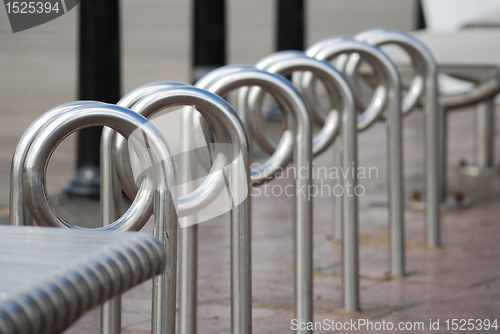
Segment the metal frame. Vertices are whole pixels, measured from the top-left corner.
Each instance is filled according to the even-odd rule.
[[[454,95],[444,95],[439,97],[439,103],[444,110],[444,128],[441,137],[443,144],[443,154],[444,164],[441,174],[446,175],[446,152],[447,132],[446,128],[448,112],[454,109],[475,105],[477,108],[475,114],[476,142],[475,165],[464,166],[462,170],[465,174],[473,176],[484,175],[498,175],[498,168],[494,168],[494,132],[492,127],[494,126],[494,99],[500,92],[500,66],[495,69],[495,75],[479,82],[473,90]]]
[[[0,333],[5,334],[32,334],[61,333],[85,312],[109,298],[163,272],[165,268],[166,255],[159,240],[150,234],[131,232],[125,233],[18,226],[0,226],[0,267],[2,271],[0,289],[2,296],[0,300]]]
[[[101,197],[101,223],[103,227],[114,222],[121,214],[121,189],[117,172],[117,168],[115,161],[113,145],[115,140],[116,132],[106,127],[102,130],[101,142],[100,189]],[[104,303],[101,307],[101,334],[117,334],[121,333],[121,296],[117,296],[112,299]],[[164,81],[166,82],[155,82],[141,86],[128,93],[117,102],[118,106],[130,108],[141,98],[159,89],[175,86],[184,85],[176,82]],[[122,161],[117,165],[126,168],[130,165],[128,155],[125,161]],[[148,210],[144,210],[144,214],[149,217],[152,213],[151,204],[148,204]],[[137,186],[132,190],[128,189],[127,194],[134,193],[133,199],[138,191]]]
[[[232,107],[220,97],[198,88],[178,83],[166,82],[160,82],[147,85],[134,90],[122,99],[120,103],[132,105],[132,110],[145,116],[150,117],[163,108],[181,105],[195,105],[215,129],[215,137],[221,142],[230,142],[237,151],[232,154],[241,154],[244,162],[248,163],[248,141],[242,125]],[[248,198],[231,210],[231,221],[232,295],[232,327],[234,333],[249,333],[251,329],[251,280],[246,278],[251,277],[250,208],[250,199]],[[200,187],[184,197],[179,198],[178,212],[180,217],[187,216],[209,204],[213,198],[217,196],[224,184],[217,173],[210,173]],[[119,161],[125,161],[127,149],[121,142],[112,143],[112,133],[107,130],[103,137],[103,153],[116,146],[116,153],[108,156],[112,156]],[[135,184],[134,180],[121,163],[116,164],[121,183],[125,191],[129,190],[129,196],[135,196]],[[180,284],[179,291],[181,299],[185,292],[185,282],[191,278],[184,273],[187,253],[185,243],[181,243],[180,254]],[[224,151],[215,159],[211,169],[217,171],[224,171],[225,164]],[[240,185],[239,177],[228,178],[233,185],[232,189],[239,189],[250,184],[248,171],[246,171],[246,185]],[[113,170],[113,163],[109,158],[103,166],[108,172]],[[228,174],[233,175],[241,170],[236,170],[239,166],[233,163]],[[116,184],[108,190],[108,196],[116,192]],[[180,230],[182,240],[186,230],[190,230],[192,226]],[[106,209],[110,213],[113,209],[113,203],[109,203]],[[183,327],[183,319],[181,315],[179,328]]]
[[[414,37],[406,33],[384,29],[372,29],[357,34],[354,39],[378,46],[389,45],[397,45],[407,52],[417,70],[417,74],[413,79],[402,102],[402,113],[408,114],[421,96],[425,97],[424,103],[425,125],[425,177],[426,195],[425,204],[426,238],[428,247],[437,247],[441,246],[440,227],[440,205],[446,196],[446,175],[441,175],[443,170],[441,166],[444,162],[441,158],[444,154],[444,143],[439,139],[440,133],[444,133],[444,114],[438,103],[439,91],[437,82],[438,68],[430,51],[419,41]],[[350,75],[354,75],[356,64],[346,67]]]
[[[339,151],[344,152],[343,159],[339,162],[344,169],[357,168],[357,112],[354,94],[348,82],[341,73],[336,70],[331,64],[307,56],[302,52],[287,51],[271,54],[257,63],[255,67],[285,76],[301,72],[308,71],[316,78],[322,81],[326,88],[332,109],[326,118],[322,123],[323,127],[313,141],[313,155],[317,156],[326,150],[332,143],[337,135],[341,136],[336,141]],[[276,145],[262,133],[258,134],[261,120],[259,107],[263,97],[263,90],[253,87],[243,94],[250,110],[248,114],[252,131],[258,143],[270,154],[270,147],[275,149]],[[351,234],[353,230],[357,231],[358,221],[358,200],[356,196],[349,196],[345,195],[341,201],[336,201],[342,205],[343,219],[336,224],[346,226],[346,233]],[[309,95],[310,91],[302,89],[301,76],[296,76],[294,82],[298,89],[303,92],[304,98],[308,105],[309,111],[314,108],[314,99]],[[342,186],[350,184],[355,187],[357,183],[356,173],[348,173],[348,178],[339,181]],[[333,108],[335,101],[340,102],[340,113]],[[343,252],[349,252],[349,243],[343,243]],[[340,122],[340,135],[338,132]]]
[[[46,112],[36,119],[26,130],[21,137],[14,152],[11,168],[10,193],[9,207],[10,217],[9,216],[10,225],[20,226],[27,225],[32,225],[31,215],[26,205],[22,176],[22,167],[30,146],[40,130],[44,125],[58,115],[65,111],[85,105],[91,105],[99,103],[91,101],[77,101],[60,105]]]
[[[390,251],[390,270],[392,275],[396,277],[404,277],[405,269],[404,244],[403,186],[402,136],[401,117],[400,86],[400,79],[396,68],[387,56],[377,47],[348,38],[331,38],[318,42],[305,51],[307,55],[322,60],[330,61],[341,55],[356,53],[373,64],[375,69],[380,70],[382,83],[375,96],[379,96],[387,86],[384,103],[378,103],[379,108],[387,107],[388,155],[389,183],[389,221]],[[357,231],[347,231],[344,225],[343,242],[348,244],[349,251],[343,253],[344,273],[344,304],[347,310],[359,310],[358,254]],[[371,117],[364,125],[361,129],[365,129],[375,121],[378,117]],[[309,80],[307,87],[311,87],[313,80]],[[380,109],[372,114],[379,116]],[[372,99],[372,105],[376,105]]]
[[[284,133],[279,145],[280,150],[275,151],[269,160],[259,167],[251,171],[250,180],[252,185],[259,185],[273,178],[289,161],[292,150],[296,168],[306,168],[308,172],[307,177],[297,177],[296,182],[296,189],[309,188],[310,182],[310,165],[312,153],[311,136],[311,124],[307,109],[299,94],[287,80],[279,76],[259,70],[250,66],[225,66],[211,72],[200,79],[195,85],[211,92],[222,96],[236,89],[247,86],[259,86],[273,94],[280,102],[287,106],[285,110],[287,121],[287,127],[290,131]],[[298,192],[296,198],[296,242],[295,246],[296,262],[295,268],[296,282],[296,300],[301,301],[295,305],[311,305],[312,298],[312,214],[307,195],[303,195]],[[196,269],[197,254],[189,255],[180,266],[187,269],[186,285],[179,302],[180,316],[181,321],[179,327],[180,333],[196,333],[196,295],[192,292],[196,290]],[[197,241],[197,226],[193,225],[188,228],[181,230],[181,238],[187,242],[182,249],[195,249]],[[232,295],[251,281],[250,275],[246,276],[238,274],[233,266],[232,273]],[[296,317],[304,321],[312,321],[312,309],[296,307]],[[250,308],[245,314],[233,313],[233,319],[241,317],[248,320],[248,325],[245,330],[233,327],[233,332],[242,333],[251,331],[251,318],[247,315],[251,312]],[[189,128],[192,123],[192,117],[198,117],[193,113],[191,120],[187,116],[184,120],[183,128]],[[240,262],[239,258],[233,257],[232,261]],[[245,299],[233,302],[245,303]],[[196,220],[192,215],[189,219]],[[250,169],[248,161],[246,168]]]
[[[130,136],[134,131],[139,130],[147,140],[148,146],[143,146],[136,140],[132,140],[131,144],[135,147],[144,162],[150,161],[151,167],[143,180],[149,180],[149,186],[155,185],[154,191],[151,191],[154,203],[155,235],[161,242],[167,255],[167,265],[162,274],[153,278],[153,310],[152,325],[154,333],[175,333],[175,311],[177,244],[177,221],[174,202],[168,187],[175,178],[175,166],[170,159],[171,155],[168,147],[161,133],[145,118],[127,109],[112,105],[97,103],[89,104],[64,111],[45,123],[34,137],[29,146],[21,147],[20,152],[20,159],[24,160],[22,176],[24,181],[24,187],[23,192],[26,197],[27,205],[34,219],[40,225],[82,229],[66,221],[55,212],[45,189],[45,173],[49,158],[59,143],[73,132],[91,126],[110,126],[126,137]],[[138,209],[140,205],[136,199],[125,214],[112,224],[94,230],[115,230],[119,231],[140,229],[145,223]],[[161,160],[161,164],[151,163]],[[59,107],[52,110],[59,110],[64,108]]]

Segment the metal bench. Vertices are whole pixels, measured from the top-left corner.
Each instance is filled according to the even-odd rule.
[[[34,227],[8,226],[0,226],[0,334],[26,334],[61,333],[86,311],[146,280],[163,272],[166,261],[166,254],[160,242],[152,236],[144,233],[89,231]]]

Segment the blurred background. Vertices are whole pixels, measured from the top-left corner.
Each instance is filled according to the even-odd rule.
[[[78,99],[78,26],[80,5],[66,14],[52,21],[31,29],[13,34],[5,11],[0,9],[0,99],[1,103],[0,128],[0,206],[4,208],[8,205],[8,197],[10,162],[16,144],[23,132],[36,117],[55,106]],[[171,80],[191,83],[191,59],[192,15],[191,0],[121,0],[120,4],[121,42],[121,95],[141,85],[158,80]],[[413,30],[416,24],[416,0],[313,0],[306,2],[306,28],[305,47],[323,38],[334,36],[351,36],[363,30],[376,27],[390,28],[405,31]],[[267,0],[232,0],[226,2],[227,64],[254,64],[260,59],[276,50],[276,17],[275,2]],[[75,161],[75,134],[61,144],[52,158],[48,171],[48,189],[51,194],[58,193],[68,181],[74,169]],[[177,131],[179,127],[173,126],[171,131]]]

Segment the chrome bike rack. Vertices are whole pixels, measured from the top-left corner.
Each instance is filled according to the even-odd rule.
[[[441,245],[440,230],[440,205],[446,196],[446,177],[441,166],[444,162],[441,158],[444,154],[443,142],[439,140],[440,133],[444,133],[444,114],[438,103],[439,94],[437,80],[438,68],[431,53],[422,43],[412,36],[406,33],[383,29],[375,29],[362,32],[355,36],[356,40],[379,46],[388,45],[396,45],[402,48],[410,57],[417,71],[402,101],[402,111],[404,115],[411,111],[421,96],[425,97],[424,107],[425,121],[425,175],[426,197],[425,201],[427,241],[427,247],[437,247]],[[346,71],[349,76],[354,75],[358,61],[352,56],[346,67]]]
[[[296,169],[306,168],[308,175],[296,178],[295,183],[296,189],[309,188],[311,171],[310,166],[312,153],[311,136],[311,122],[305,105],[299,94],[288,81],[280,76],[259,70],[251,66],[225,66],[208,73],[197,82],[196,86],[222,96],[236,89],[247,86],[258,86],[269,92],[286,107],[285,112],[287,116],[287,128],[291,130],[284,133],[280,142],[279,147],[267,161],[256,169],[251,170],[250,182],[254,185],[259,185],[273,178],[281,169],[286,166],[293,150]],[[312,321],[312,310],[306,306],[312,303],[312,214],[307,195],[299,192],[296,196],[296,222],[295,250],[296,258],[295,270],[296,284],[296,299],[301,302],[296,304],[296,317],[302,321]],[[187,284],[184,291],[180,293],[180,333],[195,333],[196,295],[191,292],[196,290],[196,277],[184,277]],[[181,238],[186,241],[185,249],[195,249],[197,241],[196,224],[181,231]],[[186,262],[180,265],[184,268],[190,268],[185,274],[196,275],[196,255],[185,258]],[[233,279],[239,276],[244,284],[250,284],[251,276],[242,277],[234,272]],[[232,285],[232,292],[236,291],[243,284],[236,281]],[[191,126],[191,122],[187,117],[183,125],[185,129]],[[232,314],[240,317],[246,315]],[[196,220],[195,216],[189,219]]]
[[[125,108],[94,102],[78,102],[53,108],[48,114],[42,115],[26,132],[16,150],[13,167],[22,166],[22,174],[23,186],[22,190],[17,188],[17,183],[13,181],[13,193],[17,199],[20,192],[25,197],[30,213],[38,225],[82,229],[66,221],[58,215],[48,197],[45,185],[45,173],[49,158],[60,142],[75,131],[91,126],[110,126],[128,139],[144,163],[150,162],[142,180],[142,192],[147,192],[154,204],[155,236],[159,239],[167,254],[167,265],[162,274],[153,278],[153,310],[152,325],[154,333],[175,333],[175,309],[177,246],[177,219],[174,200],[168,185],[175,179],[175,166],[172,162],[170,151],[161,133],[145,118]],[[144,198],[138,196],[127,211],[113,223],[95,230],[115,230],[119,231],[138,230],[147,222],[148,216],[144,215]],[[17,176],[19,172],[13,169],[13,176]],[[139,130],[140,136],[136,135]]]
[[[476,105],[477,107],[475,116],[476,124],[475,128],[476,134],[476,144],[475,165],[463,167],[463,172],[468,175],[474,176],[483,175],[495,175],[499,171],[494,167],[493,154],[494,132],[493,126],[494,124],[494,99],[500,92],[500,70],[497,66],[494,76],[477,83],[476,87],[470,91],[454,95],[440,95],[439,102],[444,110],[444,124],[446,125],[448,112],[453,109]],[[445,125],[440,139],[443,143],[443,158],[446,159],[447,142],[446,133],[447,131]],[[442,174],[446,176],[446,160],[444,162]]]
[[[339,147],[344,153],[341,165],[344,169],[357,168],[357,110],[355,104],[354,94],[349,84],[341,73],[336,70],[331,64],[306,56],[303,52],[285,51],[272,54],[264,58],[256,64],[257,68],[285,76],[306,71],[310,72],[318,79],[322,81],[328,93],[328,97],[332,108],[322,125],[323,126],[317,136],[313,138],[313,152],[314,156],[321,154],[331,145],[337,135],[341,135]],[[257,87],[253,87],[240,93],[240,98],[246,99],[245,104],[249,110],[248,115],[250,127],[255,138],[262,148],[269,153],[273,152],[277,145],[260,130],[262,126],[259,107],[264,96],[262,90]],[[357,235],[358,223],[358,200],[356,196],[348,196],[345,191],[343,201],[339,201],[344,206],[342,210],[344,214],[341,222],[337,222],[345,227],[344,232],[348,235]],[[340,182],[343,187],[349,184],[355,187],[357,183],[356,173],[352,174],[348,173],[347,178]],[[314,102],[311,96],[307,95],[307,89],[303,95],[310,111],[314,106]],[[357,247],[357,243],[353,245],[344,242],[343,254],[351,252],[351,247]],[[340,102],[340,113],[333,108],[335,101]],[[302,87],[300,82],[295,82],[300,92]],[[312,304],[305,306],[312,309]]]
[[[235,152],[229,152],[233,156],[241,156],[245,165],[249,160],[248,141],[241,122],[230,105],[220,97],[198,88],[179,83],[167,82],[159,82],[140,87],[126,95],[119,103],[130,106],[132,110],[146,117],[151,117],[160,110],[169,107],[183,105],[195,105],[214,129],[216,141],[222,143],[230,142]],[[240,197],[242,201],[231,210],[232,306],[232,329],[234,333],[251,333],[251,279],[250,206],[250,199],[237,192],[247,188],[250,183],[248,169],[244,169],[244,185],[240,175],[243,166],[233,162],[229,170],[229,181],[231,185],[233,199]],[[117,160],[116,165],[110,157],[103,162],[103,175],[107,175],[106,187],[107,195],[118,194],[119,183],[112,184],[111,172],[116,168],[123,188],[130,197],[138,196],[134,179],[130,168],[124,167],[130,165],[127,156],[127,151],[123,141],[117,138],[113,144],[113,132],[107,129],[103,136],[103,152],[117,151],[112,154],[104,154]],[[200,186],[189,194],[179,199],[178,213],[180,217],[192,215],[209,204],[226,185],[220,176],[226,166],[225,152],[217,152],[210,174]],[[182,302],[185,291],[186,283],[192,279],[185,271],[187,252],[185,242],[180,247],[180,298]],[[106,211],[112,214],[117,198],[107,204]],[[193,226],[180,229],[182,239],[186,231],[191,230]],[[182,315],[179,327],[183,326]]]
[[[396,277],[403,277],[405,271],[404,248],[403,184],[402,139],[400,90],[400,79],[396,68],[383,52],[376,47],[348,38],[331,38],[320,41],[305,51],[307,55],[322,60],[330,61],[344,54],[358,54],[364,59],[372,63],[381,76],[382,85],[378,87],[371,104],[368,108],[369,112],[367,117],[358,121],[358,130],[366,129],[380,116],[380,108],[387,107],[388,149],[389,189],[389,220],[390,242],[390,264],[391,274]],[[352,310],[359,309],[358,255],[357,248],[357,235],[353,234],[342,241],[354,245],[352,251],[343,255],[345,266],[344,272],[345,292],[345,304],[347,309]],[[306,89],[312,89],[313,78],[310,76],[304,81]]]
[[[45,124],[56,116],[65,111],[78,107],[86,105],[92,105],[99,102],[85,101],[77,101],[64,104],[54,108],[46,112],[36,119],[26,130],[23,134],[16,147],[13,157],[11,168],[10,197],[9,203],[10,221],[10,225],[20,226],[27,225],[32,225],[31,215],[26,205],[24,189],[23,190],[22,169],[26,155],[32,142],[40,130]]]
[[[121,190],[117,173],[117,166],[115,166],[114,161],[117,157],[114,153],[114,144],[116,133],[109,128],[104,128],[102,133],[101,142],[101,166],[100,170],[101,214],[101,224],[104,226],[108,225],[121,216]],[[103,304],[101,308],[101,334],[117,334],[121,333],[121,296],[117,296]],[[127,108],[131,108],[139,99],[160,88],[164,88],[181,85],[179,83],[173,82],[157,82],[142,86],[125,95],[116,105]],[[130,165],[128,154],[118,165],[124,168]],[[137,187],[125,189],[127,194],[135,194],[131,198],[135,198],[137,193]],[[148,204],[148,210],[142,213],[147,216],[152,215],[151,204]]]

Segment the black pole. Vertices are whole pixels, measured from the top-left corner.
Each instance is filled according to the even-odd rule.
[[[303,51],[305,47],[305,0],[277,0],[277,11],[276,9],[277,19],[276,49],[277,51],[288,50],[296,50]]]
[[[80,100],[92,100],[115,104],[121,97],[120,76],[120,39],[119,16],[119,0],[85,0],[80,2],[79,53],[79,90],[78,95]],[[89,196],[99,196],[100,188],[100,175],[99,171],[100,159],[100,140],[102,127],[92,127],[78,132],[76,169],[69,182],[64,188],[65,192],[72,195]]]
[[[303,51],[305,47],[305,0],[276,0],[276,9],[275,13],[276,17],[275,45],[276,51],[293,50]],[[281,122],[282,120],[281,114],[276,104],[272,104],[265,112],[265,118],[270,121]],[[291,81],[291,76],[286,77]]]
[[[226,33],[225,10],[225,0],[193,0],[193,11],[192,24],[193,30],[192,47],[191,51],[192,55],[192,67],[191,80],[193,84],[205,74],[213,70],[226,64]]]
[[[424,14],[421,0],[416,0],[416,15],[415,30],[425,29],[426,27],[425,15]]]

